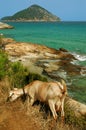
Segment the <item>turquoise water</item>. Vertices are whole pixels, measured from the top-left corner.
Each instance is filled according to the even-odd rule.
[[[70,51],[74,52],[83,53],[81,54],[86,54],[86,22],[51,22],[42,22],[38,23],[34,22],[20,22],[22,23],[16,22],[10,22],[9,24],[15,27],[14,29],[4,30],[0,30],[0,34],[1,32],[7,37],[11,37],[18,41],[32,42],[34,43],[43,44],[53,48],[58,49],[62,47]]]
[[[61,48],[61,47],[66,49],[70,51],[75,55],[78,56],[79,61],[77,63],[81,65],[86,67],[86,22],[53,22],[55,23],[47,22],[42,22],[38,23],[32,22],[20,22],[22,23],[16,22],[10,22],[7,24],[9,24],[15,27],[14,29],[10,29],[0,30],[0,33],[2,33],[6,36],[4,37],[9,37],[13,38],[18,41],[29,42],[45,45],[46,45],[49,47],[51,47],[57,49]],[[69,91],[72,97],[80,101],[85,103],[86,105],[86,74],[85,76],[81,76],[77,78],[78,77],[72,77],[74,80],[72,87],[68,88],[70,89]]]

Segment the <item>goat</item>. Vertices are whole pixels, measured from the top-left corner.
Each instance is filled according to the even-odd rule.
[[[22,91],[22,89],[18,89],[10,91],[10,95],[9,97],[10,101],[13,101],[25,93],[26,94],[28,94],[28,103],[31,105],[33,105],[34,102],[38,100],[41,102],[44,102],[48,104],[52,113],[53,116],[56,121],[57,117],[57,113],[56,112],[60,110],[61,110],[61,116],[63,120],[64,116],[64,103],[65,97],[67,93],[67,90],[66,83],[62,80],[61,84],[60,82],[44,82],[37,80],[35,81],[34,81],[24,87]]]

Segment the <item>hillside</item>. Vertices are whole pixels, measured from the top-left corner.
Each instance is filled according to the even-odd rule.
[[[48,78],[48,81],[57,81],[62,77],[59,73],[63,75],[67,76],[71,74],[71,77],[76,75],[80,76],[80,73],[81,69],[86,69],[71,62],[75,58],[71,53],[61,47],[60,50],[56,50],[48,47],[36,44],[20,42],[14,41],[13,39],[9,38],[1,38],[1,44],[4,45],[4,51],[2,47],[0,50],[0,130],[37,130],[35,129],[42,130],[85,130],[86,128],[86,105],[79,102],[78,102],[70,97],[70,95],[66,97],[64,111],[65,109],[65,121],[63,125],[61,122],[61,117],[59,112],[58,114],[58,118],[57,122],[54,120],[50,111],[46,105],[37,102],[32,106],[28,106],[28,101],[26,96],[24,95],[15,101],[11,102],[7,100],[9,95],[10,90],[15,87],[22,87],[26,85],[33,80],[38,80],[36,79],[43,80],[47,78]],[[73,87],[74,92],[76,93],[75,90],[76,88]],[[55,75],[55,71],[56,72],[60,72]],[[47,76],[44,79],[43,76]],[[77,92],[79,88],[80,87],[78,87]],[[82,89],[81,87],[80,92]],[[69,92],[69,87],[68,90]]]
[[[37,5],[33,5],[28,8],[23,10],[22,10],[18,12],[12,16],[10,16],[2,18],[2,20],[11,21],[60,21],[60,18],[54,15],[45,9]]]

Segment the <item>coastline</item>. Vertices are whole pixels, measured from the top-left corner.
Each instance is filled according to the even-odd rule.
[[[0,32],[1,33],[3,33],[5,37],[10,37],[16,40],[17,41],[26,42],[30,41],[30,42],[39,44],[48,46],[49,47],[57,49],[62,48],[60,47],[64,48],[69,51],[73,53],[76,52],[77,54],[86,55],[85,42],[86,44],[86,28],[85,30],[86,23],[77,23],[57,22],[9,22],[7,23],[14,27],[14,29],[10,30],[6,30],[6,29],[2,31],[1,29]]]
[[[75,76],[80,75],[80,72],[83,67],[70,63],[74,60],[76,60],[76,58],[68,51],[63,48],[61,48],[58,50],[41,45],[30,43],[18,42],[13,39],[9,38],[3,38],[3,42],[5,46],[4,50],[1,51],[3,51],[7,54],[9,58],[9,62],[17,62],[17,61],[21,63],[28,68],[31,72],[38,73],[39,73],[40,70],[40,75],[44,75],[51,81],[58,81],[62,78],[66,81],[68,88],[68,82],[70,83],[70,80],[68,81],[67,80],[67,76],[69,80],[69,74],[71,79],[71,76]],[[50,118],[49,116],[48,119],[43,118],[42,112],[39,113],[39,106],[37,106],[31,107],[29,111],[29,116],[25,115],[26,109],[24,103],[23,104],[19,98],[16,102],[10,103],[5,103],[8,95],[7,93],[9,92],[9,85],[7,82],[3,81],[4,82],[0,82],[0,84],[1,88],[6,87],[6,94],[5,92],[3,96],[1,94],[1,98],[4,97],[3,100],[3,102],[0,102],[1,106],[1,111],[0,122],[2,126],[0,126],[2,128],[4,128],[3,124],[5,124],[6,129],[10,129],[8,127],[12,124],[8,123],[3,123],[4,121],[5,120],[14,124],[14,125],[10,127],[15,130],[15,126],[19,126],[18,128],[20,128],[19,122],[20,123],[22,122],[20,119],[25,119],[22,124],[26,122],[25,121],[29,121],[29,126],[30,124],[32,128],[32,130],[34,125],[30,122],[32,119],[37,122],[33,123],[38,126],[39,119],[41,121],[40,123],[42,127],[43,128],[47,130],[49,127],[50,129],[50,123],[52,120],[51,116]],[[64,128],[67,127],[66,130],[71,127],[75,130],[80,128],[80,130],[83,128],[84,130],[86,121],[85,119],[86,115],[86,105],[72,98],[71,97],[69,93],[65,101],[65,120],[67,124],[65,124]],[[16,114],[15,117],[16,115],[15,121],[13,118],[14,112]],[[70,126],[66,125],[69,123],[69,125],[71,121],[72,122]],[[55,125],[56,128],[59,128],[59,126]],[[40,130],[41,126],[37,128]],[[4,116],[4,111],[5,113],[6,116]],[[0,92],[1,92],[4,90],[2,89]],[[59,120],[57,124],[59,125]],[[11,122],[10,119],[10,118],[12,118]],[[68,89],[67,87],[68,91],[69,91],[69,87]],[[20,116],[24,116],[23,117],[23,118]],[[47,123],[47,124],[45,123],[46,121]],[[25,125],[24,128],[26,128]],[[15,122],[17,121],[18,123]],[[56,71],[56,75],[55,73]],[[8,110],[9,108],[9,112]],[[15,108],[15,112],[14,110]],[[34,115],[34,119],[33,117]]]
[[[80,95],[79,97],[79,92],[81,88],[79,83],[77,82],[81,82],[83,90],[85,90],[85,82],[86,72],[86,68],[85,66],[81,66],[75,62],[79,61],[78,60],[76,56],[71,54],[70,52],[62,48],[61,48],[58,50],[44,46],[44,45],[35,44],[31,43],[18,42],[12,39],[8,38],[4,38],[5,46],[5,50],[7,54],[8,52],[9,58],[9,60],[12,62],[20,61],[23,64],[27,64],[27,61],[32,63],[36,68],[37,66],[40,67],[42,70],[42,74],[43,74],[54,80],[59,80],[57,79],[64,78],[62,79],[66,80],[68,86],[69,92],[73,98],[75,95],[75,99],[78,99],[79,101]],[[84,97],[85,91],[83,92],[82,90],[82,102],[86,103]],[[77,86],[78,87],[78,90],[77,92]],[[75,90],[74,88],[75,85]],[[7,46],[6,44],[7,42]],[[76,92],[76,96],[75,94]],[[74,92],[74,95],[73,94]]]
[[[9,25],[5,23],[0,22],[0,29],[13,29],[14,27]]]

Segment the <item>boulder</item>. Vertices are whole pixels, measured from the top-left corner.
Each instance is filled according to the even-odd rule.
[[[66,97],[66,99],[65,103],[68,107],[71,111],[72,110],[75,114],[75,116],[79,117],[80,116],[85,116],[86,118],[86,105],[75,100],[69,97]]]

